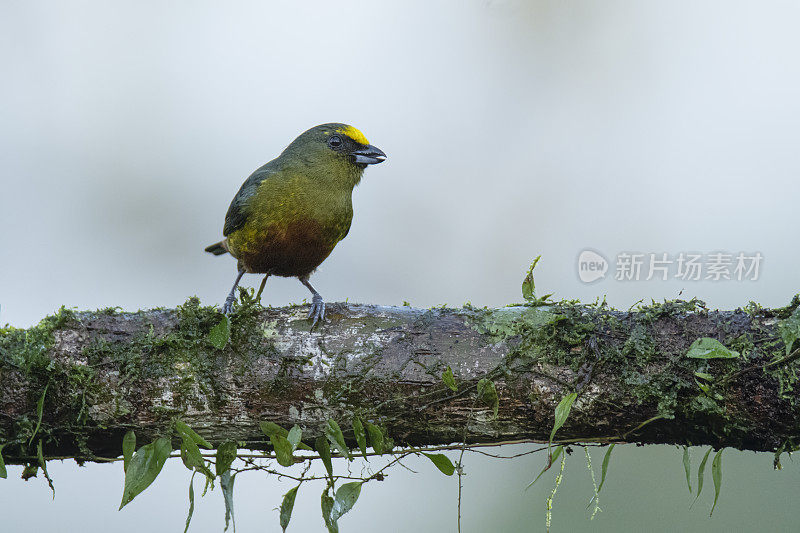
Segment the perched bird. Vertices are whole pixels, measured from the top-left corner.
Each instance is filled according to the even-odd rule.
[[[206,248],[207,252],[218,255],[228,252],[238,260],[238,275],[223,307],[223,313],[230,314],[235,300],[235,291],[244,273],[265,273],[257,295],[259,299],[269,275],[298,278],[312,293],[312,302],[308,317],[313,319],[312,326],[324,319],[325,305],[321,295],[309,284],[309,276],[330,254],[338,242],[348,234],[353,215],[352,192],[361,179],[366,166],[383,162],[386,157],[383,151],[369,144],[363,133],[354,127],[339,123],[328,123],[311,128],[300,135],[276,158],[256,170],[244,183],[233,199],[226,215],[223,233],[225,239]]]

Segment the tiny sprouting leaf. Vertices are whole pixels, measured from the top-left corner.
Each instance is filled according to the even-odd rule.
[[[208,335],[208,339],[211,344],[218,349],[223,349],[226,345],[230,337],[230,328],[231,330],[230,318],[226,315],[223,316],[219,323],[214,326],[210,331]]]
[[[215,469],[217,475],[220,475],[230,469],[230,467],[236,457],[238,452],[236,442],[228,440],[220,444],[216,452]]]
[[[293,447],[287,438],[276,434],[274,434],[269,437],[272,444],[279,464],[285,467],[291,466],[294,464],[293,451]]]
[[[319,436],[315,441],[315,448],[319,455],[324,465],[329,476],[332,478],[333,474],[332,463],[330,449],[330,444],[327,438],[323,436]]]
[[[336,421],[332,419],[329,419],[324,428],[324,433],[334,447],[338,449],[340,453],[348,459],[352,460],[350,452],[346,445],[342,431],[340,427]]]
[[[384,454],[384,438],[382,430],[377,426],[368,422],[367,423],[367,430],[369,437],[370,443],[374,451],[379,454]]]
[[[359,417],[354,417],[352,423],[355,438],[364,458],[368,457],[367,456],[366,445],[366,435],[364,427]]]
[[[709,516],[713,515],[713,512],[716,506],[721,489],[722,479],[722,455],[724,448],[718,451],[715,455],[712,462],[712,478],[713,480],[715,493],[714,500]]]
[[[122,499],[119,509],[121,509],[143,491],[156,479],[172,450],[169,440],[163,437],[138,449],[131,459],[126,472]]]
[[[454,376],[452,370],[449,365],[442,375],[442,379],[445,385],[449,387],[452,391],[457,392],[458,388],[455,382]]]
[[[691,465],[688,446],[683,446],[683,465],[684,467],[686,480],[689,492],[692,493],[692,490],[690,477],[691,469]]]
[[[726,359],[739,358],[739,352],[730,350],[717,340],[709,337],[703,337],[694,341],[687,352],[686,357],[701,359],[712,359],[719,358]]]
[[[553,428],[551,431],[549,441],[551,443],[558,429],[560,429],[566,421],[569,415],[573,403],[577,397],[577,393],[570,393],[563,398],[556,407],[555,412],[555,420]]]
[[[697,491],[696,496],[694,501],[696,502],[700,495],[703,487],[704,477],[704,473],[708,457],[712,450],[710,447],[705,454],[698,468],[697,479]]]
[[[34,430],[29,440],[29,445],[32,443],[40,428],[42,420],[43,415],[43,411],[45,399],[49,383],[44,387],[42,394],[37,402],[37,407],[36,411],[37,415],[37,422]]]
[[[0,478],[5,479],[7,478],[7,471],[2,455],[2,449],[4,448],[5,444],[1,444],[3,445],[0,445]]]
[[[791,353],[795,341],[800,338],[800,307],[797,307],[789,318],[779,322],[778,329],[785,346],[785,352],[787,356]]]
[[[497,418],[499,406],[499,400],[496,388],[494,382],[486,378],[483,378],[478,381],[477,388],[479,398],[486,404],[492,407],[493,415],[495,419]]]
[[[601,480],[597,490],[598,494],[603,486],[605,481],[609,463],[611,453],[614,448],[616,444],[612,442],[609,446],[605,454],[602,462],[601,471]]]
[[[552,465],[557,459],[563,451],[563,447],[564,446],[560,445],[555,448],[553,453],[549,458],[547,463],[540,473],[536,477],[533,481],[526,486],[526,490],[536,483],[541,476],[548,470],[550,469]]]
[[[229,523],[233,522],[233,528],[235,532],[234,508],[233,493],[235,478],[235,474],[232,475],[230,469],[220,476],[220,485],[223,494],[225,505],[225,531],[228,529]]]
[[[283,532],[285,533],[290,521],[299,485],[289,490],[284,496],[281,504],[279,520]]]
[[[175,420],[174,423],[176,430],[182,438],[190,439],[199,446],[201,446],[207,449],[211,449],[213,447],[205,439],[198,434],[186,424],[180,420]]]
[[[439,470],[446,475],[449,476],[454,475],[455,467],[451,461],[446,455],[442,454],[434,454],[422,453],[427,457],[428,457]]]
[[[362,482],[352,482],[341,485],[336,492],[334,502],[330,514],[332,522],[337,522],[339,518],[352,509],[354,505],[359,497],[361,490]]]
[[[522,286],[522,295],[525,300],[535,300],[535,285],[533,276],[533,272],[538,262],[541,258],[541,256],[537,256],[533,261],[523,281]]]
[[[135,451],[136,445],[136,438],[135,434],[133,430],[130,430],[124,435],[122,443],[123,463],[123,467],[124,471],[127,471],[128,466],[133,455]]]
[[[189,508],[186,520],[185,525],[184,533],[187,533],[193,515],[194,509],[194,495],[193,482],[196,471],[194,471],[190,479],[188,496],[189,494]]]
[[[301,440],[302,436],[302,430],[298,425],[294,425],[288,433],[287,438],[292,447],[292,451],[296,450]]]

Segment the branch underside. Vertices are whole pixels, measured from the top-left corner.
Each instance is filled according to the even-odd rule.
[[[28,444],[36,433],[43,439],[45,455],[89,460],[120,455],[123,433],[132,428],[142,440],[168,435],[173,419],[180,418],[214,445],[231,439],[253,449],[266,449],[269,441],[258,427],[262,420],[302,428],[304,440],[313,441],[329,418],[338,421],[353,446],[351,421],[354,415],[384,427],[397,444],[420,446],[458,442],[481,443],[521,440],[548,441],[557,403],[570,392],[579,392],[566,424],[559,429],[555,440],[707,445],[772,452],[793,444],[800,430],[800,411],[796,389],[797,358],[788,358],[778,325],[793,309],[709,311],[699,302],[666,302],[625,312],[573,303],[493,309],[414,308],[348,304],[329,304],[324,324],[310,332],[306,306],[265,309],[248,300],[231,318],[230,337],[222,350],[216,347],[210,334],[222,315],[192,299],[177,309],[131,313],[62,311],[29,330],[0,329],[0,442],[6,462],[26,462],[36,455]],[[730,359],[697,359],[685,357],[691,343],[710,336],[741,355]],[[495,382],[497,416],[492,398],[478,397],[477,384],[483,377]],[[446,386],[441,374],[451,367],[457,391]],[[44,396],[38,430],[37,402]]]

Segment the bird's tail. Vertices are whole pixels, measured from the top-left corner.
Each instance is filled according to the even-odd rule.
[[[221,241],[211,245],[205,248],[205,251],[211,253],[216,256],[224,254],[228,252],[227,246],[225,241]]]

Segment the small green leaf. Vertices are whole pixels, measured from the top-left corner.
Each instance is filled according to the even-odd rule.
[[[368,457],[367,456],[366,445],[366,435],[364,427],[359,417],[354,417],[352,423],[355,438],[364,458]]]
[[[713,512],[716,506],[721,488],[722,480],[722,456],[723,448],[716,453],[712,462],[712,478],[713,480],[715,493],[714,500],[709,516],[713,515]]]
[[[7,478],[7,471],[2,455],[2,450],[5,446],[5,444],[1,444],[3,445],[0,445],[0,478],[5,479]]]
[[[701,359],[712,359],[717,358],[730,359],[739,357],[739,352],[730,350],[717,340],[709,337],[703,337],[694,341],[687,352],[686,357]]]
[[[319,455],[324,465],[329,476],[332,480],[333,472],[332,463],[330,449],[330,444],[325,436],[321,436],[316,438],[315,444],[315,448]]]
[[[551,443],[558,429],[560,429],[566,421],[569,415],[573,403],[577,397],[577,393],[570,393],[562,399],[556,407],[555,412],[555,420],[553,428],[551,431],[549,441]]]
[[[302,430],[298,425],[294,425],[289,432],[287,436],[288,441],[292,447],[292,451],[296,450],[301,440],[302,436]]]
[[[231,471],[229,470],[220,475],[220,485],[223,494],[225,505],[225,531],[228,529],[229,523],[233,522],[233,528],[235,532],[234,508],[233,493],[235,478],[235,474],[231,475]]]
[[[135,434],[133,430],[130,430],[124,435],[122,443],[123,463],[123,467],[124,471],[127,471],[128,466],[133,455],[135,451],[136,445],[136,438]]]
[[[713,375],[703,372],[694,372],[695,376],[709,382],[713,381],[714,379]]]
[[[691,465],[688,446],[683,446],[683,465],[684,467],[686,480],[689,492],[692,493],[691,481],[690,480]]]
[[[210,479],[214,479],[214,475],[209,469],[201,453],[197,444],[189,438],[183,438],[181,446],[181,458],[185,466],[190,470],[198,470]]]
[[[379,454],[384,454],[384,439],[382,430],[377,426],[368,422],[367,423],[367,430],[369,437],[370,442],[374,451]]]
[[[602,462],[601,471],[601,480],[597,490],[598,494],[603,486],[605,481],[608,467],[611,453],[615,446],[615,442],[609,445]]]
[[[42,420],[43,414],[43,410],[45,399],[46,393],[49,386],[49,382],[44,388],[42,393],[37,403],[37,407],[36,411],[37,415],[37,423],[33,432],[29,440],[29,445],[32,443],[40,428]]]
[[[210,331],[208,335],[208,339],[211,344],[218,349],[223,349],[226,345],[230,337],[230,318],[226,315],[223,316],[219,323],[214,326]]]
[[[260,423],[260,428],[266,436],[270,436],[274,434],[277,434],[284,437],[288,437],[288,430],[285,429],[272,422],[264,421]]]
[[[563,451],[563,446],[559,444],[555,449],[551,456],[549,456],[548,462],[542,470],[536,477],[533,481],[526,486],[526,490],[536,483],[541,476],[548,470],[550,469],[552,465],[557,459]]]
[[[446,475],[449,476],[453,475],[455,468],[451,461],[448,457],[443,454],[434,454],[422,453],[427,457],[428,457],[439,470]]]
[[[172,450],[169,440],[162,437],[151,443],[141,447],[132,457],[126,472],[122,499],[119,509],[121,509],[143,491],[156,479]]]
[[[710,397],[712,395],[711,392],[711,387],[707,384],[701,382],[696,379],[695,378],[695,382],[700,389],[705,395]]]
[[[328,496],[327,489],[322,493],[321,500],[321,508],[324,522],[329,533],[338,533],[338,525],[336,520],[332,520],[331,515],[333,507],[335,502],[333,497]]]
[[[452,391],[457,392],[458,388],[455,382],[454,376],[452,370],[449,365],[442,375],[442,379],[446,386],[448,386]]]
[[[260,422],[260,428],[265,435],[269,437],[274,434],[279,435],[288,439],[289,431],[283,428],[272,422]],[[295,448],[298,449],[311,451],[313,448],[299,441]]]
[[[55,490],[53,482],[47,470],[46,463],[43,453],[43,444],[42,439],[39,439],[37,443],[37,455],[39,462],[39,464],[50,488],[52,492],[53,498],[55,498]]]
[[[324,429],[324,433],[333,446],[337,448],[341,454],[349,460],[352,460],[351,454],[345,442],[343,434],[337,422],[331,419],[329,419]]]
[[[187,533],[193,515],[194,509],[194,495],[193,482],[196,471],[193,471],[192,475],[190,479],[189,488],[189,508],[186,520],[185,525],[184,533]]]
[[[535,300],[535,285],[533,275],[533,271],[541,257],[541,255],[535,258],[530,267],[523,281],[522,286],[522,295],[525,300]]]
[[[494,382],[483,377],[477,384],[478,397],[486,404],[491,406],[493,411],[493,415],[495,419],[497,418],[499,406],[499,399]]]
[[[278,463],[282,466],[286,467],[294,465],[293,452],[293,447],[287,438],[276,434],[274,434],[269,437],[275,451]]]
[[[797,307],[789,318],[779,322],[778,329],[785,346],[785,352],[787,356],[791,353],[795,341],[800,338],[800,307]]]
[[[698,468],[697,479],[697,490],[696,497],[693,503],[696,502],[700,495],[703,487],[704,477],[704,473],[708,457],[712,450],[710,447],[705,454]]]
[[[332,522],[338,522],[339,518],[352,509],[360,494],[361,490],[362,482],[352,482],[341,485],[335,494],[335,499],[330,514]]]
[[[217,450],[215,464],[215,470],[217,475],[220,475],[230,469],[230,468],[238,453],[236,442],[228,440],[220,444]]]
[[[186,438],[191,439],[194,443],[207,449],[211,449],[212,447],[205,439],[198,434],[186,424],[180,420],[175,420],[174,423],[176,430],[182,438]]]
[[[279,519],[282,530],[285,533],[290,521],[299,485],[287,491],[283,498],[280,509],[280,515]]]

